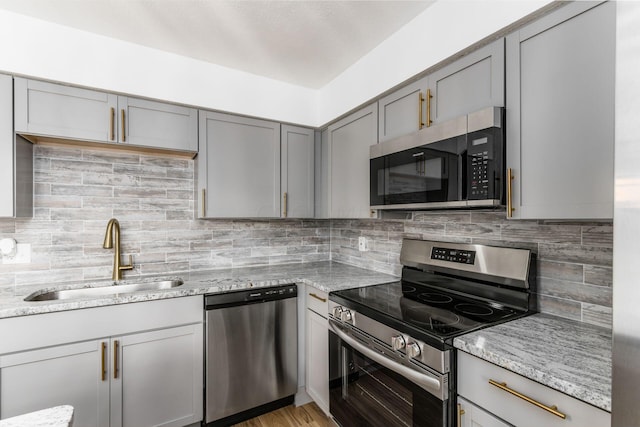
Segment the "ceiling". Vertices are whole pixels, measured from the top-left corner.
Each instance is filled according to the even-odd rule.
[[[0,8],[86,31],[185,56],[313,89],[322,87],[431,5],[434,1],[396,1],[236,0],[0,0]]]

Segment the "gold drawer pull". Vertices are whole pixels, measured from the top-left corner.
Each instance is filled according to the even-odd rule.
[[[126,135],[125,116],[125,111],[123,108],[121,111],[121,140],[122,142],[126,142]]]
[[[462,415],[464,415],[466,413],[464,409],[462,409],[462,405],[461,404],[457,404],[458,411],[457,412],[457,427],[462,427]]]
[[[559,412],[557,406],[548,406],[541,403],[508,387],[505,382],[498,382],[489,378],[489,384],[497,387],[502,390],[507,392],[534,405],[555,415],[563,419],[566,419],[566,414]]]
[[[310,293],[309,295],[314,298],[319,300],[324,303],[325,302],[328,300],[325,298],[323,298],[314,293]]]

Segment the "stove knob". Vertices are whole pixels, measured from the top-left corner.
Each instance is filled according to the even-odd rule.
[[[339,306],[337,306],[333,308],[333,313],[332,311],[333,316],[339,319],[341,314],[343,310],[343,307]]]
[[[344,322],[347,322],[352,320],[352,314],[350,310],[344,309],[340,314],[340,320]]]
[[[406,345],[406,351],[407,355],[413,358],[416,358],[420,356],[421,352],[420,348],[418,344],[414,342],[411,342]]]
[[[404,349],[406,344],[404,339],[402,336],[398,335],[399,336],[394,336],[391,338],[392,346],[394,350],[399,350]]]

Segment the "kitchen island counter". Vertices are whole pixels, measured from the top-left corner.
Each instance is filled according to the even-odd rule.
[[[611,412],[611,332],[603,328],[544,314],[533,315],[471,333],[455,338],[454,346],[458,349],[516,373],[604,410]]]

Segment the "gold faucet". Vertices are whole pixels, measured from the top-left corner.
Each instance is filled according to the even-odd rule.
[[[132,255],[129,255],[129,265],[121,265],[120,227],[118,220],[113,218],[108,221],[104,241],[103,248],[110,249],[114,247],[113,242],[115,233],[115,244],[114,259],[112,279],[114,280],[122,280],[122,270],[132,270],[134,267],[132,257]]]

